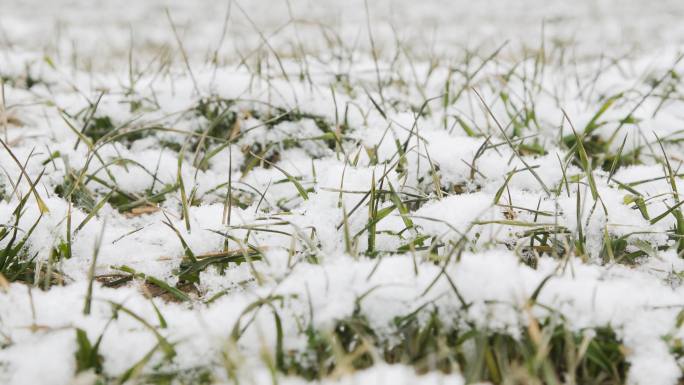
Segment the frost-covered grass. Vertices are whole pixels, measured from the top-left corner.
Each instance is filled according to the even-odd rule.
[[[682,113],[680,27],[670,22],[684,11],[680,2],[664,1],[646,7],[635,2],[586,1],[569,8],[565,2],[528,0],[515,4],[424,1],[335,1],[115,2],[6,0],[0,14],[0,384],[467,384],[677,384],[684,381],[684,247]]]

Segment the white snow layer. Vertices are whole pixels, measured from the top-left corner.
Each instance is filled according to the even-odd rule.
[[[634,186],[647,201],[651,219],[675,204],[664,168],[657,163],[620,167],[613,176],[599,168],[593,174],[602,205],[595,207],[583,169],[563,165],[565,152],[557,147],[564,108],[575,127],[585,128],[605,99],[650,76],[684,70],[675,53],[684,39],[682,2],[594,1],[453,2],[404,0],[368,2],[375,43],[393,52],[397,37],[420,59],[375,63],[369,53],[364,2],[307,1],[275,2],[265,0],[233,2],[226,40],[219,46],[227,2],[144,1],[62,1],[4,0],[0,8],[0,76],[21,81],[5,83],[5,108],[0,110],[2,135],[33,181],[43,174],[36,188],[50,211],[41,215],[32,196],[18,225],[24,232],[39,220],[27,246],[41,265],[66,237],[70,216],[72,257],[57,264],[68,284],[44,290],[18,283],[0,287],[0,384],[89,384],[93,373],[75,374],[76,328],[86,331],[91,342],[101,337],[104,373],[116,377],[132,367],[159,343],[156,332],[175,345],[174,370],[220,365],[222,354],[234,347],[243,361],[238,373],[248,384],[272,381],[259,355],[276,347],[273,311],[282,318],[285,349],[302,349],[307,345],[301,322],[325,331],[359,310],[380,335],[390,339],[394,319],[421,308],[436,308],[446,325],[464,322],[516,335],[535,317],[561,316],[574,332],[610,326],[626,349],[630,385],[675,385],[683,374],[668,341],[684,336],[677,319],[684,302],[684,287],[679,285],[684,263],[671,248],[667,233],[676,223],[672,215],[652,224],[635,206],[632,193],[617,184]],[[206,95],[239,100],[241,139],[217,152],[206,167],[197,168],[189,148],[179,170],[178,153],[161,142],[183,145],[185,137],[169,130],[127,145],[119,142],[102,145],[96,159],[65,122],[62,110],[74,115],[103,94],[96,114],[138,127],[157,125],[188,131],[206,128],[209,121],[184,117]],[[124,265],[174,285],[184,249],[174,228],[197,256],[223,250],[225,232],[262,250],[266,260],[202,272],[199,293],[203,300],[224,293],[213,302],[172,303],[146,297],[140,280],[116,289],[94,283],[91,314],[83,315],[91,264],[96,253],[96,274],[116,273]],[[347,250],[345,228],[353,237],[369,224],[364,194],[382,178],[384,188],[430,200],[403,218],[396,209],[377,224],[376,249],[395,251],[413,239],[403,220],[409,217],[421,232],[443,242],[457,242],[463,235],[473,239],[470,250],[444,267],[408,254],[387,253],[373,260],[360,255],[368,246],[366,234],[359,236],[353,250]],[[187,220],[181,217],[181,195],[175,191],[152,213],[125,216],[107,203],[94,218],[54,193],[69,172],[84,169],[127,194],[158,193],[182,179],[185,191],[203,203],[189,206]],[[626,134],[624,153],[647,143],[659,157],[657,138],[680,136],[682,100],[665,103],[650,99],[631,110],[649,88],[642,83],[631,102],[612,105],[594,134],[606,141],[618,126],[621,134],[612,147],[619,147]],[[533,104],[540,129],[534,134],[547,153],[515,155],[473,93],[444,108],[432,101],[433,113],[416,121],[416,113],[426,98],[440,96],[453,76],[453,87],[476,87],[504,125],[513,117],[499,97],[504,88],[520,106]],[[584,231],[587,259],[562,260],[541,256],[535,269],[521,263],[520,222]],[[547,40],[571,40],[574,58],[563,65],[548,64],[539,80],[540,91],[529,101],[520,78],[495,88],[496,80],[514,68],[531,76],[535,59],[523,60],[521,46],[539,46],[543,20]],[[369,369],[323,380],[321,384],[463,384],[461,375],[418,374],[406,366],[378,364]],[[273,106],[319,115],[331,122],[345,121],[351,129],[343,155],[314,138],[322,134],[312,119],[268,125],[248,112]],[[0,213],[2,226],[13,226],[13,213],[21,197],[31,190],[16,162],[5,150],[0,152],[0,185],[5,188]],[[491,52],[508,39],[502,59],[486,63],[468,86],[449,69],[450,53],[482,43],[483,52]],[[629,247],[647,249],[649,256],[632,267],[600,260],[604,237],[630,237]],[[271,59],[260,77],[238,62],[262,45],[266,35],[271,48],[285,53],[282,64]],[[242,174],[249,148],[268,145],[277,150],[276,167],[259,167]],[[325,28],[325,24],[343,41],[360,41],[358,58],[334,61],[335,56],[354,53],[327,52]],[[232,208],[229,227],[224,221],[225,193],[230,175],[233,188],[254,199]],[[385,97],[397,100],[395,109],[377,110],[376,70],[388,81]],[[227,346],[231,332],[246,312],[256,316],[235,347]],[[385,174],[404,142],[406,175]],[[164,11],[168,6],[192,69],[188,71]],[[309,76],[282,78],[280,66],[293,75],[302,69],[298,51],[312,52],[306,64]],[[676,169],[684,156],[678,143],[664,147]],[[487,131],[471,137],[457,125],[453,116]],[[129,50],[137,70],[152,66],[131,84],[128,64]],[[164,46],[176,52],[168,69],[156,56]],[[448,195],[439,198],[431,187],[436,169]],[[101,200],[112,188],[89,181],[89,186]],[[604,52],[616,57],[631,52],[621,65],[610,66]],[[318,23],[290,25],[288,13]],[[430,70],[429,52],[446,59]],[[354,91],[346,92],[338,79],[347,75]],[[305,201],[289,177],[310,191]],[[530,296],[544,282],[535,306],[530,308]],[[282,376],[280,384],[299,384],[304,380]],[[259,300],[269,301],[273,307],[250,308]],[[641,123],[620,127],[626,115]],[[469,306],[465,310],[446,275]],[[218,51],[217,67],[204,60]],[[42,81],[27,90],[27,76]],[[434,36],[431,47],[414,43]],[[306,139],[297,146],[286,145],[291,138]],[[146,368],[162,360],[158,350]],[[142,107],[132,113],[133,94]],[[480,155],[482,145],[497,145]]]

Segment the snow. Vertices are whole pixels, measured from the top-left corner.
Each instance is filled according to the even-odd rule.
[[[672,140],[663,146],[676,174],[684,157],[681,145],[682,102],[678,93],[662,105],[657,95],[632,108],[650,91],[648,79],[684,70],[677,58],[684,39],[681,1],[663,0],[647,6],[641,2],[611,0],[498,2],[381,0],[364,1],[233,1],[225,39],[220,38],[228,2],[70,0],[66,1],[5,0],[0,8],[0,74],[4,80],[5,109],[0,111],[0,133],[32,181],[49,211],[42,213],[34,196],[29,197],[18,225],[20,237],[37,222],[26,248],[40,265],[47,265],[56,247],[71,238],[71,257],[55,264],[67,282],[48,289],[0,280],[0,384],[92,384],[93,372],[76,373],[76,328],[85,330],[91,343],[102,336],[103,373],[113,379],[121,376],[160,342],[155,332],[172,342],[177,355],[168,363],[157,349],[142,372],[152,373],[158,368],[181,371],[208,366],[227,384],[224,357],[235,355],[243,383],[266,383],[272,380],[262,352],[274,352],[278,343],[273,313],[282,319],[284,351],[307,349],[306,327],[329,332],[340,321],[361,313],[383,342],[396,341],[396,319],[417,311],[422,322],[434,308],[444,324],[456,328],[472,325],[517,336],[536,318],[561,316],[566,326],[579,334],[603,327],[612,327],[627,353],[629,385],[675,385],[683,374],[670,342],[684,337],[678,317],[684,303],[683,262],[668,235],[677,222],[673,215],[652,221],[676,204],[657,138]],[[124,266],[174,286],[188,247],[197,257],[222,251],[227,241],[230,249],[258,248],[264,259],[202,270],[192,302],[180,303],[146,296],[142,279],[113,289],[94,281],[91,314],[83,315],[94,257],[95,275],[118,274]],[[592,172],[600,202],[596,204],[584,169],[568,163],[559,139],[587,126],[609,95],[626,94],[604,113],[592,135],[605,142],[620,130],[608,147],[616,151],[627,134],[623,153],[648,147],[644,164],[621,165],[613,175],[600,167]],[[110,192],[142,197],[182,184],[186,197],[176,188],[149,211],[136,213],[105,203],[95,217],[57,194],[55,188],[84,170],[96,203]],[[209,96],[234,101],[240,135],[198,168],[203,148],[189,144],[188,131],[199,139],[211,121],[194,110],[200,100]],[[416,373],[412,367],[377,363],[366,370],[335,373],[320,384],[464,384],[462,374]],[[585,255],[569,259],[537,255],[535,269],[523,263],[530,240],[523,232],[541,225],[585,234]],[[109,116],[121,130],[151,130],[140,140],[96,144],[97,157],[83,141],[75,146],[85,109],[101,96],[96,116]],[[0,224],[10,229],[19,200],[32,191],[16,161],[4,148],[0,153]],[[413,200],[405,216],[396,208],[376,224],[375,259],[363,254],[370,245],[368,201],[371,187],[383,196],[376,210],[393,208],[390,188]],[[524,144],[541,144],[545,153],[516,153],[507,142],[519,113],[510,106],[533,108],[535,122],[523,129]],[[628,239],[631,252],[648,245],[649,254],[630,265],[606,260],[602,253],[605,237]],[[568,49],[566,63],[548,62],[534,79],[537,90],[527,88],[538,70],[533,53],[543,43],[566,42],[546,49]],[[457,257],[411,244],[421,235],[443,248],[468,238],[468,247]],[[269,123],[266,118],[296,112],[318,117],[329,125],[326,133],[309,117]],[[443,96],[447,82],[465,95],[444,108]],[[382,56],[378,63],[370,53],[366,16]],[[623,186],[636,189],[647,204],[648,219],[635,206],[633,193]],[[229,344],[232,331],[254,317],[234,347]],[[230,181],[236,202],[226,219],[226,192]],[[485,54],[464,65],[459,59],[469,48]],[[301,384],[304,379],[278,374],[279,384]],[[488,63],[482,60],[507,40],[499,58]],[[455,116],[477,131],[475,135],[462,128]],[[417,116],[427,98],[430,114]],[[181,162],[173,144],[186,147]],[[178,28],[176,39],[164,9]],[[675,187],[684,192],[684,181],[676,176]],[[482,68],[471,80],[462,73]],[[410,56],[397,48],[397,41],[410,49]],[[529,298],[543,284],[534,306]],[[205,137],[207,147],[223,143]],[[491,115],[471,89],[481,94]],[[628,115],[638,123],[621,124]],[[418,249],[399,253],[406,244]],[[28,77],[39,82],[27,88]],[[375,104],[386,98],[384,110]],[[187,217],[182,203],[188,196]],[[377,77],[386,83],[380,92]],[[492,115],[502,124],[505,138]]]

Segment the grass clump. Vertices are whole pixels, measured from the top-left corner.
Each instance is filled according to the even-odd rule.
[[[465,325],[461,327],[447,326],[436,312],[429,315],[425,321],[419,322],[414,314],[396,319],[394,336],[388,339],[380,338],[364,318],[359,315],[338,322],[333,330],[326,332],[309,329],[305,331],[308,341],[307,350],[300,352],[275,352],[279,370],[290,375],[298,375],[310,380],[324,378],[331,375],[367,368],[380,362],[399,363],[412,366],[421,374],[436,370],[446,373],[458,372],[463,374],[467,383],[490,382],[494,384],[624,384],[629,366],[625,357],[625,350],[613,331],[608,327],[575,332],[567,329],[562,322],[551,318],[540,321],[532,320],[528,328],[521,330],[518,338],[509,334]],[[401,341],[392,343],[386,341]]]

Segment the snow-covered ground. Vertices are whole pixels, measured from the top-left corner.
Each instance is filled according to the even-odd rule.
[[[684,97],[681,91],[684,1],[562,1],[332,0],[170,1],[0,0],[0,140],[0,384],[211,383],[349,384],[576,383],[661,385],[681,384],[684,361],[684,221],[680,208]]]

